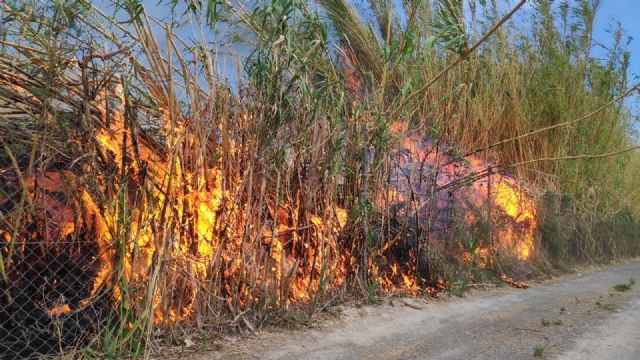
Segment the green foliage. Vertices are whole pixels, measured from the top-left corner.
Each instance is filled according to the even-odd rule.
[[[322,101],[322,87],[327,85],[327,81],[318,81],[317,76],[326,76],[322,68],[322,60],[327,58],[325,45],[327,33],[326,25],[320,22],[317,14],[303,11],[300,2],[295,0],[278,0],[257,7],[251,16],[262,31],[259,42],[246,61],[245,69],[252,84],[266,103],[270,104],[273,110],[262,124],[262,138],[268,141],[280,126],[286,126],[288,122],[298,118],[297,113],[301,105],[298,101],[312,101],[311,107],[315,110]],[[305,125],[314,120],[314,111],[305,120]],[[315,96],[310,95],[318,90]],[[290,96],[295,92],[297,96]]]
[[[440,41],[443,47],[458,54],[463,54],[467,49],[468,36],[465,30],[463,14],[463,4],[462,0],[440,0],[437,2],[438,14],[433,22],[433,27],[437,32],[436,38]]]
[[[631,289],[631,287],[627,284],[618,284],[613,287],[614,289],[615,290],[619,292],[625,292]]]
[[[376,280],[371,280],[367,285],[367,303],[370,304],[374,304],[378,302],[377,297],[377,292],[380,286],[380,283]]]
[[[464,152],[476,150],[506,139],[514,139],[492,149],[492,156],[504,165],[534,160],[582,154],[599,154],[633,146],[633,121],[628,106],[623,102],[605,106],[628,88],[629,38],[619,24],[613,26],[604,57],[592,55],[594,21],[600,2],[584,0],[573,3],[540,0],[525,14],[519,15],[521,21],[532,21],[531,31],[518,30],[513,22],[508,22],[482,46],[444,79],[433,84],[424,96],[419,96],[400,112],[400,116],[426,129],[442,129],[441,134],[447,134],[446,140]],[[473,20],[465,21],[463,2],[452,0],[409,2],[389,10],[387,1],[371,1],[374,18],[383,35],[381,40],[367,32],[361,16],[346,1],[320,1],[338,34],[357,55],[358,70],[371,88],[379,88],[386,98],[384,104],[398,103],[450,62],[450,52],[461,54],[500,16],[494,2],[472,2]],[[596,204],[597,210],[604,215],[626,206],[636,214],[639,210],[636,192],[629,182],[640,174],[640,158],[636,152],[610,158],[551,161],[539,161],[516,167],[513,171],[533,184],[571,195],[577,202]],[[565,124],[604,106],[603,110],[575,124]],[[558,127],[532,136],[524,136],[529,132],[552,126]],[[391,88],[379,86],[385,72]],[[393,17],[407,19],[403,25]],[[393,29],[387,35],[385,28]]]
[[[614,289],[615,290],[619,292],[625,292],[631,290],[631,289],[635,284],[635,280],[633,277],[629,279],[628,283],[624,284],[618,284],[613,287]]]
[[[640,223],[630,210],[626,207],[614,213],[608,214],[602,214],[599,210],[582,206],[575,198],[569,195],[547,192],[540,199],[538,224],[541,242],[550,258],[551,262],[558,265],[569,264],[576,261],[586,261],[598,259],[608,259],[623,256],[635,256],[640,253]]]
[[[325,294],[327,289],[326,288],[330,280],[329,276],[327,272],[327,268],[326,264],[323,264],[320,275],[318,290],[314,296],[310,309],[309,314],[309,318],[312,318],[317,308],[318,302],[321,296]]]
[[[541,319],[541,325],[547,327],[553,325],[557,326],[561,326],[563,323],[563,321],[559,319],[551,320],[545,319]]]
[[[541,358],[543,355],[546,347],[539,345],[535,347],[534,346],[533,355],[533,356],[537,358]]]

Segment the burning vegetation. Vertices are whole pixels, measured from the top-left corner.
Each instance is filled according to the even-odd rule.
[[[539,224],[535,196],[513,169],[486,159],[492,152],[461,154],[454,135],[448,136],[433,117],[447,118],[449,90],[441,99],[412,99],[398,69],[370,59],[371,48],[351,49],[345,40],[333,48],[325,21],[299,1],[275,1],[273,6],[257,6],[251,15],[236,7],[238,19],[255,32],[256,47],[238,68],[238,84],[228,85],[220,74],[221,60],[204,34],[193,47],[170,26],[148,16],[136,1],[124,2],[112,16],[81,1],[52,6],[27,1],[20,6],[2,5],[9,19],[0,62],[0,147],[0,353],[23,357],[64,351],[81,341],[99,357],[138,354],[161,337],[174,341],[190,328],[245,331],[281,322],[285,311],[303,308],[310,318],[337,299],[395,293],[415,295],[436,294],[471,279],[476,273],[489,274],[517,287],[507,270],[531,263],[539,251],[536,232]],[[196,27],[211,23],[210,14],[203,15],[204,5],[186,8]],[[445,102],[443,113],[435,112],[430,103]],[[366,31],[355,26],[350,30],[366,38]],[[321,1],[330,15],[336,9]]]
[[[467,265],[476,260],[481,268],[491,267],[494,254],[505,253],[527,261],[533,253],[535,214],[533,201],[515,180],[498,173],[477,174],[492,166],[476,158],[461,162],[443,153],[445,148],[417,135],[398,134],[401,144],[398,154],[390,158],[390,181],[371,208],[384,222],[371,225],[364,248],[353,228],[363,225],[352,221],[343,200],[306,209],[304,191],[289,184],[275,184],[278,196],[265,190],[268,179],[261,177],[259,186],[246,182],[247,172],[235,167],[224,176],[222,164],[208,158],[214,154],[243,162],[252,156],[248,146],[237,143],[241,138],[207,134],[193,129],[196,119],[163,111],[155,117],[162,141],[155,140],[135,125],[132,100],[124,94],[123,80],[111,80],[91,104],[98,121],[90,136],[71,140],[77,147],[91,146],[95,154],[91,162],[77,166],[86,171],[74,172],[72,167],[47,166],[30,176],[8,170],[4,174],[5,186],[16,196],[3,198],[3,213],[17,212],[16,197],[34,206],[23,218],[20,229],[5,227],[1,228],[3,263],[7,278],[3,284],[3,322],[6,328],[27,327],[26,321],[46,322],[45,329],[59,326],[73,338],[94,327],[89,310],[100,320],[99,325],[117,318],[129,327],[141,325],[119,317],[139,317],[159,326],[195,320],[203,324],[221,311],[240,311],[233,323],[248,310],[287,308],[291,302],[314,302],[325,293],[352,283],[357,279],[379,284],[383,291],[416,294],[447,289],[445,277],[434,272],[431,262],[435,253],[463,259]],[[487,226],[494,229],[490,236],[469,247],[452,237],[450,226],[459,220],[470,228],[475,221],[492,217]],[[57,347],[52,337],[30,350],[41,351]],[[30,315],[20,320],[14,307],[29,304]],[[26,95],[27,88],[4,81],[3,86]],[[254,327],[248,319],[243,326]]]
[[[242,193],[240,174],[225,180],[218,166],[212,166],[196,154],[213,151],[164,113],[161,127],[166,133],[165,153],[177,148],[180,155],[167,156],[153,149],[126,124],[127,102],[121,84],[115,84],[110,102],[116,100],[108,115],[104,102],[95,102],[101,118],[109,117],[109,127],[101,126],[90,141],[98,155],[111,169],[110,176],[93,177],[90,182],[68,170],[51,170],[29,177],[26,197],[34,206],[20,232],[2,228],[4,264],[11,270],[4,293],[9,306],[22,297],[53,319],[70,316],[99,301],[110,307],[128,307],[137,314],[147,311],[154,324],[168,324],[203,316],[213,288],[221,301],[247,310],[255,306],[280,307],[291,301],[312,301],[323,291],[343,286],[358,272],[360,251],[352,247],[343,232],[348,224],[348,212],[337,203],[326,207],[320,215],[303,210],[301,191],[286,199],[261,195],[262,226],[253,229]],[[444,278],[433,273],[430,253],[438,252],[470,262],[475,258],[481,268],[491,266],[494,254],[503,253],[527,261],[534,252],[535,211],[533,201],[514,179],[491,171],[478,178],[490,165],[476,158],[463,162],[456,161],[430,140],[403,134],[401,150],[392,160],[391,183],[373,209],[389,217],[373,231],[388,232],[388,241],[376,241],[369,248],[366,273],[387,292],[403,291],[413,294],[447,288]],[[493,218],[487,225],[495,231],[467,249],[448,232],[457,219],[471,228],[475,221]],[[20,194],[20,179],[4,180]],[[13,204],[5,198],[4,210],[11,213]],[[26,293],[42,291],[44,297]],[[22,281],[31,283],[21,288]]]

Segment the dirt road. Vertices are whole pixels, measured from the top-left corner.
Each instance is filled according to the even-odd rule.
[[[602,270],[562,277],[524,289],[505,288],[488,291],[476,291],[465,298],[443,301],[427,301],[412,299],[395,299],[387,305],[345,309],[342,317],[319,328],[295,332],[263,332],[253,338],[222,346],[221,350],[201,355],[201,359],[465,359],[534,359],[534,353],[544,359],[640,359],[640,261],[636,260]],[[628,289],[624,286],[614,287],[619,284],[630,284],[631,277],[639,282]]]

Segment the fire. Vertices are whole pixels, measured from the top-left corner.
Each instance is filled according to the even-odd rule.
[[[243,230],[236,228],[235,224],[242,224],[246,215],[236,205],[232,194],[240,190],[231,188],[223,191],[222,175],[217,168],[209,168],[204,172],[191,170],[182,156],[174,156],[167,161],[145,147],[138,145],[139,161],[129,161],[134,157],[132,135],[124,126],[124,108],[120,107],[112,116],[111,127],[103,129],[96,135],[96,140],[119,167],[117,171],[135,174],[141,172],[141,162],[147,166],[147,173],[153,174],[142,187],[155,189],[149,194],[152,206],[134,208],[128,215],[125,209],[112,206],[102,210],[86,191],[82,193],[84,201],[93,213],[100,215],[101,268],[95,280],[92,295],[105,288],[112,287],[113,301],[122,302],[122,290],[117,273],[129,284],[157,281],[156,263],[165,261],[169,271],[164,280],[178,285],[173,296],[168,298],[161,285],[151,292],[140,292],[134,296],[153,303],[155,323],[173,322],[189,318],[196,309],[198,296],[202,296],[202,286],[212,275],[211,263],[218,262],[226,264],[222,277],[232,281],[225,281],[223,285],[228,294],[238,293],[241,303],[256,299],[256,295],[240,281],[245,277],[254,277],[253,281],[262,278],[265,283],[277,288],[285,284],[289,294],[282,293],[276,303],[285,303],[290,298],[297,301],[310,300],[321,286],[329,287],[341,285],[346,275],[345,259],[349,258],[348,253],[338,258],[339,248],[337,242],[340,231],[346,224],[347,212],[337,207],[323,217],[313,214],[306,214],[308,225],[300,228],[298,224],[303,217],[295,203],[282,206],[275,211],[270,204],[274,227],[264,229],[261,242],[271,259],[268,271],[261,274],[247,274],[244,266],[245,262],[254,260],[243,257]],[[164,127],[168,137],[168,148],[188,148],[198,141],[186,135],[184,128],[168,120],[166,113]],[[172,212],[174,220],[161,229],[154,228],[154,224],[161,222],[167,211]],[[302,232],[311,233],[310,239],[319,242],[310,245],[299,237]],[[111,191],[115,193],[128,191],[125,184],[117,184]],[[123,238],[124,247],[120,250],[125,256],[119,255],[115,246]],[[121,258],[122,271],[118,272],[114,261]],[[205,164],[200,160],[196,160],[198,170]],[[172,202],[166,194],[173,191],[172,198],[179,200]],[[322,279],[327,274],[331,274],[331,279]],[[163,208],[163,204],[169,204],[169,209]],[[122,224],[123,216],[129,221]],[[331,254],[332,260],[324,259]],[[73,229],[73,222],[67,225]]]
[[[380,208],[391,207],[399,218],[404,220],[409,227],[426,236],[426,240],[415,239],[404,243],[429,241],[429,248],[420,251],[426,252],[431,251],[449,252],[450,256],[459,256],[467,264],[473,260],[479,267],[484,268],[492,264],[496,255],[504,255],[523,261],[531,260],[535,250],[536,210],[534,199],[521,184],[513,178],[494,170],[495,166],[475,156],[468,157],[462,161],[447,152],[445,147],[414,133],[407,134],[407,125],[398,121],[390,128],[399,137],[400,145],[396,168],[392,174],[392,187],[376,201]],[[417,253],[415,245],[402,246],[395,242],[382,250],[385,265],[375,272],[381,273],[382,283],[386,288],[415,292],[424,283],[437,287],[438,283],[429,272],[429,257],[420,260],[424,255]],[[463,239],[446,239],[451,236],[448,230],[458,208],[462,208],[464,221],[470,229],[477,228],[479,232],[473,246],[465,253],[460,253],[458,249],[447,249],[447,243],[454,241],[465,243]],[[422,263],[428,269],[415,270]],[[483,175],[472,177],[474,173]],[[481,228],[477,223],[485,223]]]
[[[113,178],[101,174],[94,179],[95,188],[77,187],[76,178],[69,172],[49,172],[40,180],[39,187],[46,192],[57,192],[65,184],[77,203],[64,203],[47,198],[42,212],[51,220],[45,228],[47,239],[72,236],[82,227],[91,227],[100,251],[91,259],[96,268],[89,299],[107,294],[114,303],[129,307],[147,304],[155,323],[170,323],[192,318],[208,295],[209,286],[217,286],[225,297],[222,301],[239,307],[260,306],[286,306],[291,301],[312,301],[320,292],[343,285],[351,273],[360,266],[354,255],[338,241],[348,222],[349,212],[333,203],[316,213],[301,210],[302,198],[300,193],[289,194],[286,202],[269,196],[262,206],[269,222],[255,223],[246,209],[240,172],[237,179],[226,179],[218,165],[206,162],[201,152],[203,140],[188,132],[188,119],[172,119],[165,112],[161,129],[166,139],[163,152],[158,152],[139,140],[125,122],[124,94],[121,86],[114,91],[121,105],[110,111],[110,126],[98,129],[95,135],[98,157],[107,160],[113,168]],[[418,136],[405,136],[401,141],[403,150],[396,156],[397,166],[391,185],[374,204],[380,208],[392,208],[395,217],[409,219],[417,230],[433,217],[435,228],[447,223],[446,213],[452,208],[457,196],[471,202],[476,209],[484,209],[486,201],[491,201],[491,238],[473,251],[483,267],[488,265],[493,254],[500,251],[514,252],[519,260],[529,260],[534,254],[535,202],[513,178],[497,173],[450,192],[449,199],[439,189],[431,199],[432,188],[442,188],[464,176],[490,166],[479,158],[471,158],[464,169],[448,155],[440,153],[439,145]],[[394,238],[372,253],[366,269],[369,277],[387,291],[403,291],[412,294],[435,291],[446,286],[432,272],[425,250],[445,248],[430,229],[428,244],[423,247],[424,233],[415,234],[415,239]],[[73,311],[71,304],[59,303],[46,310],[53,317]],[[268,289],[278,289],[276,299],[263,298]],[[12,241],[10,232],[1,230],[6,245]],[[406,127],[396,122],[394,132],[403,133]],[[479,215],[470,213],[465,216],[469,222],[476,221]],[[497,226],[506,219],[510,226]],[[98,106],[104,115],[108,110]],[[237,151],[232,146],[224,151]],[[469,252],[459,256],[470,258]],[[30,190],[36,191],[32,180]]]
[[[95,241],[100,249],[90,262],[96,268],[89,297],[109,296],[113,302],[143,313],[143,304],[150,304],[154,323],[171,323],[192,317],[211,284],[219,283],[227,297],[225,301],[237,302],[241,307],[264,301],[255,283],[282,290],[273,305],[286,306],[287,301],[310,301],[316,292],[344,284],[350,259],[348,252],[338,246],[338,237],[347,220],[347,211],[341,208],[327,208],[325,214],[301,213],[299,193],[292,202],[279,206],[269,203],[273,226],[266,226],[256,239],[247,238],[248,234],[255,234],[240,203],[240,178],[234,183],[224,183],[220,169],[196,155],[203,141],[186,131],[187,119],[173,119],[165,112],[161,128],[166,140],[164,155],[139,140],[125,122],[125,100],[122,86],[118,85],[112,93],[120,105],[109,110],[110,126],[97,129],[95,136],[97,156],[113,165],[113,179],[100,175],[93,179],[98,188],[77,188],[75,176],[69,172],[48,172],[38,179],[39,192],[47,199],[34,202],[44,204],[40,211],[46,223],[44,238],[52,240],[74,235],[80,227],[90,225],[95,233]],[[49,315],[55,317],[73,311],[73,306],[63,300],[46,310]],[[63,190],[78,202],[61,202],[49,195]],[[269,256],[260,272],[250,272],[260,260],[261,253]],[[10,232],[0,228],[0,234],[7,245],[12,241]],[[98,105],[104,122],[108,111],[104,105]],[[35,193],[35,181],[31,180],[30,190]]]
[[[229,238],[239,239],[239,230],[222,226],[220,218],[237,223],[245,214],[237,210],[228,210],[234,199],[223,192],[222,176],[217,169],[209,169],[207,178],[182,169],[179,157],[175,161],[174,181],[188,184],[177,197],[183,200],[173,205],[178,218],[186,218],[194,222],[195,230],[191,237],[161,246],[151,226],[160,214],[160,208],[156,207],[150,214],[143,215],[138,211],[130,225],[136,241],[128,243],[127,252],[140,251],[140,257],[135,265],[126,259],[124,274],[128,282],[140,282],[148,280],[148,272],[153,266],[153,258],[159,253],[175,261],[169,266],[176,275],[187,270],[192,278],[204,280],[209,276],[208,270],[211,263],[221,256],[228,265],[223,277],[239,279],[243,276],[243,258],[225,255],[221,250],[222,244],[217,234],[224,230]],[[267,273],[260,275],[271,286],[289,289],[276,301],[283,304],[289,299],[296,301],[310,301],[322,286],[332,287],[341,285],[354,261],[348,252],[331,260],[324,259],[326,255],[340,253],[337,242],[341,229],[346,225],[348,216],[344,209],[334,207],[332,216],[322,216],[307,214],[308,224],[303,230],[298,227],[300,213],[295,203],[281,205],[276,209],[273,203],[268,206],[275,223],[262,231],[262,243],[267,249],[271,261]],[[479,209],[489,198],[492,203],[492,216],[506,215],[511,225],[496,227],[491,243],[476,249],[475,254],[483,267],[489,262],[490,255],[496,251],[514,251],[518,259],[527,260],[532,256],[534,248],[535,203],[514,179],[495,172],[491,178],[475,181],[463,191]],[[434,281],[416,270],[418,254],[411,248],[402,255],[391,255],[391,245],[382,254],[383,265],[369,264],[371,276],[378,277],[383,290],[392,291],[403,291],[416,294],[427,285],[431,292],[445,285],[440,281]],[[156,321],[176,321],[188,318],[195,310],[198,285],[183,287],[182,302],[187,305],[175,306],[162,299],[159,291],[152,295]],[[450,157],[437,155],[431,142],[406,136],[403,141],[407,156],[435,166],[449,161]],[[124,155],[120,149],[125,132],[118,126],[122,124],[115,120],[111,129],[102,131],[96,138],[121,164]],[[141,152],[144,161],[152,165],[152,174],[166,174],[171,172],[170,164],[146,150]],[[460,176],[461,170],[459,164],[444,165],[436,180],[436,186],[443,186]],[[103,265],[95,283],[94,294],[113,271],[113,250],[104,252]],[[407,201],[411,189],[399,187],[390,189],[387,196],[397,202]],[[465,172],[472,172],[491,165],[473,156]],[[310,246],[309,242],[301,241],[299,233],[304,230],[312,232],[311,239],[324,243],[323,247]],[[104,228],[116,228],[117,213],[105,217]],[[114,241],[109,232],[105,231],[102,243],[105,248]],[[156,177],[155,181],[166,189],[169,180],[166,175]],[[163,203],[166,199],[162,192],[152,194],[157,204]],[[241,289],[242,298],[252,299],[254,295],[247,289]],[[328,284],[323,286],[322,274],[332,274]],[[229,283],[224,283],[228,293],[234,293]],[[447,201],[438,200],[433,206],[440,207]],[[120,292],[117,288],[114,292],[115,300],[119,300]],[[239,248],[241,242],[226,245]],[[137,166],[134,161],[130,166],[137,172]],[[84,201],[93,203],[87,195]],[[232,254],[242,253],[234,250]]]
[[[501,236],[513,246],[518,257],[522,260],[529,260],[533,254],[534,248],[534,232],[536,225],[536,216],[535,205],[532,199],[528,197],[521,187],[511,179],[507,178],[495,184],[492,190],[492,197],[496,200],[492,201],[515,223],[514,227],[521,231],[516,235],[511,227],[508,231],[503,230],[499,235]]]

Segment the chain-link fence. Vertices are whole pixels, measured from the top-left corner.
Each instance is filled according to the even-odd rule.
[[[78,216],[68,204],[67,196],[61,191],[63,186],[58,183],[57,188],[49,187],[44,180],[39,184],[24,184],[33,192],[22,197],[22,189],[6,172],[1,178],[2,189],[0,207],[1,220],[0,233],[0,359],[32,358],[59,353],[85,341],[102,329],[113,306],[107,296],[97,296],[96,280],[100,265],[100,249],[96,240],[95,231],[91,228],[79,225],[73,219]]]
[[[22,184],[8,171],[1,177],[3,188],[1,207],[2,214],[7,214],[0,229],[1,272],[0,291],[0,359],[29,358],[60,353],[86,344],[108,329],[109,321],[114,321],[117,305],[108,293],[99,290],[105,275],[99,273],[104,270],[105,243],[99,243],[100,234],[95,230],[96,224],[83,210],[82,200],[73,185],[73,176],[65,177],[64,169],[42,173],[25,186],[29,194],[24,197]],[[386,192],[386,200],[376,205],[377,211],[382,211],[394,222],[390,227],[403,238],[382,252],[381,270],[386,272],[388,265],[403,267],[407,274],[425,279],[419,286],[433,287],[442,274],[431,274],[432,270],[441,266],[431,263],[436,253],[463,264],[470,262],[461,255],[473,253],[486,267],[498,250],[508,250],[514,258],[526,259],[528,252],[535,223],[531,223],[531,202],[511,179],[482,166],[469,167],[451,163],[449,158],[433,159],[425,152],[420,159],[418,150],[414,149],[404,156],[400,155]],[[396,286],[403,288],[403,278],[398,274]],[[428,144],[421,144],[420,149],[429,149]],[[470,174],[477,174],[466,182]],[[447,164],[437,168],[436,163]]]
[[[109,305],[105,301],[91,295],[94,277],[94,261],[95,247],[88,242],[86,244],[64,241],[47,244],[39,241],[19,242],[14,247],[3,241],[3,248],[13,248],[12,258],[5,257],[4,261],[11,264],[11,269],[7,274],[7,279],[2,281],[0,290],[2,295],[0,311],[0,355],[2,359],[27,358],[55,354],[78,344],[103,327]]]

